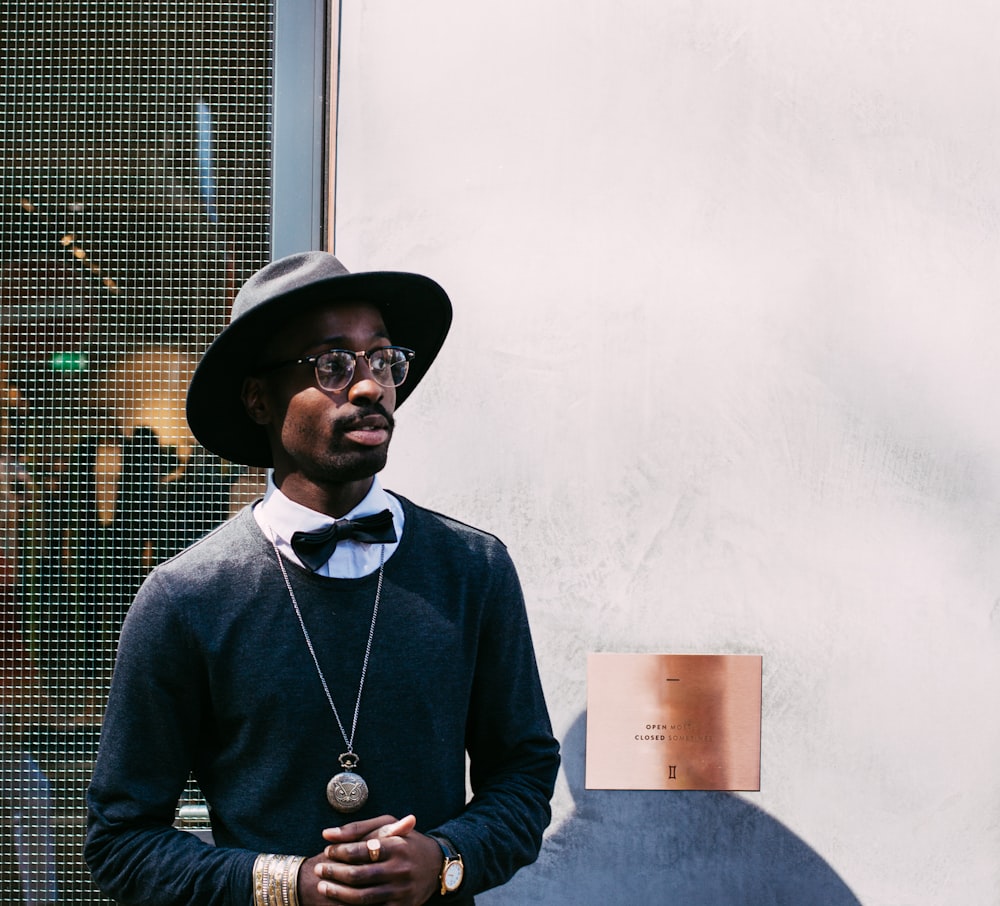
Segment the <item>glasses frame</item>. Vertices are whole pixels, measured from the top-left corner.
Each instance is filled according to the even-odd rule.
[[[283,368],[306,364],[313,365],[316,381],[320,388],[331,391],[342,390],[351,385],[357,370],[357,363],[360,358],[367,359],[372,379],[382,387],[400,387],[405,381],[409,371],[408,366],[416,355],[415,351],[409,348],[390,344],[370,350],[352,350],[337,348],[332,348],[312,355],[268,365],[258,369],[257,374],[262,375]],[[396,350],[404,353],[407,372],[399,383],[392,380],[392,368],[388,369],[389,382],[382,381],[371,367],[371,356],[386,350]],[[351,366],[345,381],[337,386],[326,386],[321,378],[318,360],[332,353],[339,353],[353,357]]]

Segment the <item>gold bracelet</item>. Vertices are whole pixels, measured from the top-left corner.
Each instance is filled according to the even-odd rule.
[[[254,900],[254,906],[270,906],[269,886],[269,869],[272,855],[262,853],[256,857],[253,868]]]
[[[288,870],[288,884],[289,898],[286,906],[299,906],[298,878],[301,867],[306,860],[305,857],[291,857]]]
[[[270,906],[286,906],[281,890],[283,863],[287,857],[280,855],[274,855],[270,856],[269,871],[270,888],[269,893]]]
[[[299,906],[298,887],[298,877],[302,864],[306,861],[305,857],[262,853],[256,857],[253,868],[254,906]]]

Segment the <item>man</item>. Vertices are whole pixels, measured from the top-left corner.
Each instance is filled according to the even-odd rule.
[[[419,275],[384,272],[351,274],[329,253],[309,252],[277,260],[252,276],[235,300],[231,322],[209,348],[191,380],[187,420],[200,443],[227,460],[272,469],[265,498],[152,572],[136,596],[123,628],[94,777],[88,794],[89,826],[85,855],[98,886],[126,906],[279,906],[369,903],[418,904],[439,897],[470,904],[475,893],[502,883],[537,856],[558,765],[516,573],[499,540],[386,492],[374,476],[385,466],[395,410],[425,374],[451,326],[451,303],[437,283]],[[211,808],[214,848],[172,827],[176,802],[192,772]],[[466,752],[472,798],[466,801]]]

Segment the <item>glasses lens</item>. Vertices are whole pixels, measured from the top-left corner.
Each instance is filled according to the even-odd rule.
[[[353,375],[355,367],[355,359],[352,353],[338,350],[333,350],[322,354],[316,359],[315,366],[318,382],[321,387],[328,390],[341,390],[349,384]]]
[[[384,347],[373,352],[367,357],[374,379],[379,383],[385,386],[399,386],[405,379],[408,371],[410,355],[407,350],[397,347]]]

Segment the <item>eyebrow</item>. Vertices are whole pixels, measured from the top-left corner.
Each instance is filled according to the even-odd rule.
[[[348,342],[348,338],[342,335],[329,337],[310,343],[308,348],[317,347],[321,346],[327,349],[337,348],[340,349],[349,349],[353,351],[353,343]],[[366,345],[381,340],[391,343],[391,340],[386,330],[379,330],[371,334],[369,341]]]
[[[344,335],[334,335],[314,342],[294,353],[290,353],[287,358],[289,362],[333,349],[341,349],[353,352],[357,351]],[[369,341],[363,345],[366,349],[381,340],[391,346],[392,341],[387,332],[387,328],[383,327],[370,334]],[[274,364],[264,361],[255,363],[253,374],[263,369],[269,369]],[[310,352],[313,348],[317,352]]]

